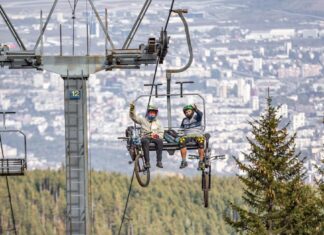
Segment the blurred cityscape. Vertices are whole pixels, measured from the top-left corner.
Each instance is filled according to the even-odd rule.
[[[190,69],[173,77],[173,93],[179,93],[179,88],[175,81],[194,81],[194,84],[184,86],[184,92],[202,94],[206,100],[205,115],[207,120],[206,131],[210,133],[214,154],[226,154],[226,159],[214,163],[213,169],[219,174],[231,175],[237,172],[232,156],[237,156],[244,161],[243,152],[249,152],[249,146],[245,137],[250,135],[251,127],[247,122],[257,119],[264,110],[269,87],[275,105],[280,105],[280,114],[283,118],[282,126],[290,122],[290,134],[297,132],[296,147],[306,159],[306,165],[308,172],[308,182],[313,182],[316,171],[314,165],[319,165],[324,156],[324,127],[323,123],[324,109],[324,19],[315,9],[290,8],[288,3],[280,4],[275,0],[265,2],[255,0],[243,1],[202,0],[202,1],[176,1],[176,8],[185,8],[190,11],[186,16],[189,24],[194,51],[194,60]],[[10,70],[4,68],[0,70],[0,110],[17,111],[16,115],[7,119],[7,127],[22,129],[28,137],[29,168],[59,167],[65,162],[64,149],[63,80],[57,75],[50,72]],[[152,81],[154,66],[148,66],[138,70],[117,70],[97,73],[89,78],[89,126],[92,166],[96,169],[123,172],[131,172],[125,145],[116,139],[123,135],[126,127],[132,124],[128,116],[128,104],[139,95],[148,94],[150,88],[142,86]],[[51,6],[47,1],[36,0],[7,2],[0,1],[28,48],[32,48],[39,32],[40,9],[47,15]],[[144,1],[101,1],[95,1],[102,20],[104,16],[104,9],[108,7],[109,23],[109,32],[115,44],[121,47]],[[80,0],[76,17],[76,51],[78,55],[86,55],[86,22],[90,24],[90,46],[91,54],[104,54],[105,46],[104,35],[88,5]],[[71,11],[67,1],[59,1],[58,7],[49,24],[44,39],[44,54],[59,54],[59,24],[63,26],[63,51],[65,55],[71,55]],[[166,87],[165,69],[172,67],[179,67],[187,62],[188,52],[183,25],[178,17],[172,17],[169,24],[170,48],[164,64],[158,68],[157,81],[165,85],[159,88],[159,94],[165,93]],[[151,36],[159,37],[159,32],[163,26],[168,13],[169,3],[160,0],[153,2],[131,46],[136,48]],[[186,96],[172,100],[173,110],[173,125],[178,127],[183,116],[182,108],[185,104],[195,103],[203,110],[203,103],[198,96]],[[190,162],[190,168],[183,171],[178,170],[180,155],[170,156],[164,155],[165,168],[155,172],[163,174],[195,174],[196,162]],[[16,47],[4,23],[0,20],[0,42],[9,45],[13,51]],[[20,151],[12,136],[8,137],[5,146],[7,155],[12,156]],[[166,98],[153,98],[154,103],[160,107],[160,114],[162,121],[166,126]],[[143,113],[148,99],[140,99],[137,103],[137,111]],[[319,1],[313,1],[324,8]]]

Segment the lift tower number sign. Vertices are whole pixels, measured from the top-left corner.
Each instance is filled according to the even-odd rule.
[[[74,90],[70,90],[69,94],[70,100],[79,100],[81,97],[81,91],[79,90],[72,89]]]

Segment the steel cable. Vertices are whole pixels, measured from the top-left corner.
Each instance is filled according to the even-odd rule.
[[[125,206],[123,214],[121,223],[119,229],[118,235],[122,234],[121,233],[122,226],[124,222],[127,209],[131,192],[132,188],[133,181],[134,177],[134,172],[135,174],[134,168],[133,171],[131,181],[129,188]],[[157,71],[159,63],[159,57],[157,57],[155,69],[152,81],[152,84],[150,92],[149,100],[147,105],[147,109],[148,108],[150,104],[153,91],[153,88],[155,83]],[[166,31],[173,8],[173,7],[175,0],[172,0],[171,6],[169,12],[169,13],[164,29],[164,31]],[[164,48],[164,44],[163,46],[160,48]]]
[[[128,192],[128,196],[127,197],[125,206],[123,214],[121,223],[119,229],[118,235],[122,234],[121,233],[122,226],[124,221],[127,209],[130,196],[130,194],[132,189],[132,185],[134,177],[134,169],[133,171],[131,181]]]

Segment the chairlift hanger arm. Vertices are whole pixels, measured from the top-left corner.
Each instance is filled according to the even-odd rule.
[[[190,35],[189,28],[186,20],[183,14],[188,12],[188,11],[183,9],[179,9],[177,10],[173,10],[173,12],[177,13],[181,19],[183,23],[185,30],[187,43],[189,51],[189,59],[186,65],[181,68],[175,69],[167,69],[166,72],[167,76],[171,76],[172,73],[178,73],[183,72],[188,69],[191,65],[193,60],[193,52]]]

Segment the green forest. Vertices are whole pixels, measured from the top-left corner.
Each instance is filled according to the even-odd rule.
[[[324,159],[319,165],[315,165],[318,175],[314,185],[309,185],[304,182],[307,172],[304,165],[306,157],[297,150],[295,143],[296,133],[289,133],[288,129],[289,123],[282,125],[282,117],[278,116],[278,107],[272,106],[272,98],[268,96],[266,109],[259,119],[250,122],[252,137],[246,137],[251,149],[248,153],[243,153],[245,162],[234,156],[235,163],[243,173],[235,177],[212,177],[212,187],[209,197],[209,208],[203,207],[203,196],[200,177],[168,176],[154,176],[148,188],[142,188],[135,182],[131,193],[125,220],[121,231],[121,235],[220,235],[225,234],[268,235],[293,235],[297,234],[314,235],[322,235],[324,230]],[[29,171],[25,177],[16,177],[10,178],[11,194],[18,234],[29,235],[44,235],[65,234],[65,193],[66,189],[64,168],[57,171],[45,170]],[[109,235],[118,234],[131,180],[129,176],[115,173],[99,172],[90,172],[89,190],[90,230],[92,235]],[[8,231],[13,228],[5,177],[0,182],[0,234],[15,234]]]
[[[232,228],[226,224],[222,217],[229,201],[240,203],[242,194],[241,183],[235,177],[213,177],[212,182],[212,189],[210,193],[210,208],[204,208],[200,177],[191,178],[183,177],[168,177],[156,176],[152,180],[148,188],[141,188],[134,178],[133,187],[123,228],[121,234],[156,235],[168,234],[177,235],[236,234]],[[23,235],[44,235],[65,234],[65,172],[61,170],[55,171],[36,170],[28,172],[26,176],[9,178],[12,199],[18,234]],[[102,235],[118,234],[119,227],[123,213],[131,177],[120,174],[101,172],[91,172],[91,190],[89,194],[91,221],[91,234]],[[0,234],[7,234],[6,230],[12,228],[5,178],[0,178],[0,225]]]

